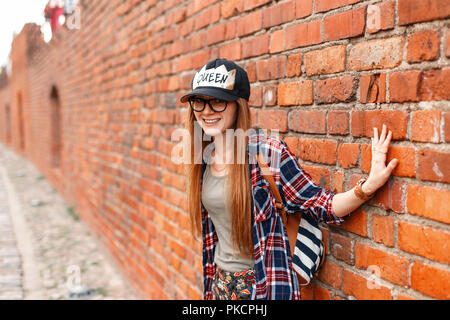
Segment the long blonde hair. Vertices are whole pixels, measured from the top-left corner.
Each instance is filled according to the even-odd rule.
[[[244,155],[245,163],[236,162],[236,156],[233,164],[229,166],[228,185],[226,192],[230,199],[232,216],[231,239],[234,247],[238,249],[242,256],[247,257],[251,257],[253,252],[253,244],[251,218],[252,217],[251,198],[251,183],[249,173],[249,163],[248,154],[245,148],[248,144],[248,135],[243,135],[244,141],[238,141],[236,136],[233,137],[234,141],[234,156],[242,152],[237,150],[238,146],[244,146]],[[191,231],[195,237],[201,236],[202,220],[201,205],[201,191],[200,180],[202,172],[202,163],[195,163],[204,161],[194,161],[199,155],[194,155],[194,126],[196,118],[192,109],[188,108],[185,125],[185,129],[189,132],[190,148],[190,158],[185,165],[185,169],[187,181],[188,210],[190,215]],[[245,133],[251,126],[251,118],[248,103],[245,99],[239,98],[237,101],[236,115],[234,127],[235,130],[242,129]],[[201,140],[201,153],[202,157],[206,147],[212,142]],[[202,129],[202,136],[205,134]]]

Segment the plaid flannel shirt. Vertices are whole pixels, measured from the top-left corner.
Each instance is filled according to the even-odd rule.
[[[253,210],[252,225],[255,266],[255,282],[252,289],[252,299],[287,300],[300,300],[300,289],[295,271],[293,270],[288,239],[280,215],[276,213],[275,204],[275,199],[270,190],[269,184],[264,178],[257,163],[256,156],[261,150],[279,189],[287,215],[301,211],[307,214],[311,214],[320,221],[340,225],[344,220],[333,213],[332,208],[332,201],[334,193],[317,186],[306,172],[299,165],[295,155],[289,150],[285,142],[278,138],[257,133],[250,136],[247,151],[249,155],[249,167],[252,190],[252,206]],[[214,261],[214,253],[218,239],[211,219],[202,203],[203,272],[204,278],[204,299],[212,299],[211,288],[216,269]],[[206,166],[204,162],[202,173]]]

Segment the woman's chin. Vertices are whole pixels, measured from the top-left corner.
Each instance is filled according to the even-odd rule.
[[[220,128],[210,128],[204,127],[203,129],[206,135],[212,136],[216,136],[221,134],[221,132]]]

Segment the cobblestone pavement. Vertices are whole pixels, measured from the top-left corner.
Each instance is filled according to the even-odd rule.
[[[71,299],[75,298],[92,299],[141,299],[122,276],[115,262],[103,246],[83,222],[79,220],[73,208],[69,207],[52,186],[32,163],[0,143],[0,299]],[[91,294],[87,294],[89,288]]]
[[[0,178],[0,299],[23,299],[22,278],[22,266],[20,254],[17,248],[14,231],[9,213],[9,209],[7,195],[5,187]]]

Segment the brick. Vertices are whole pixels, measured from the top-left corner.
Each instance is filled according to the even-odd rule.
[[[240,41],[236,41],[234,42],[228,43],[224,45],[219,48],[220,56],[221,58],[228,59],[232,61],[236,61],[241,59],[241,54],[242,46]]]
[[[249,105],[253,107],[262,107],[262,87],[251,87],[251,91],[249,99]]]
[[[245,11],[251,10],[255,8],[263,5],[271,1],[269,0],[246,0],[248,1],[244,1],[243,8],[244,12]]]
[[[353,265],[352,256],[353,247],[352,240],[346,237],[336,234],[331,234],[331,254],[337,259],[345,262],[350,265]]]
[[[420,22],[435,20],[445,18],[450,15],[450,4],[448,1],[434,0],[398,0],[398,21],[399,25],[402,25]]]
[[[425,186],[413,185],[408,185],[407,204],[407,210],[409,213],[449,224],[450,224],[450,206],[447,205],[450,203],[450,191],[445,189],[441,189]]]
[[[344,183],[345,175],[343,171],[334,170],[332,174],[332,190],[334,193],[338,193],[345,192],[344,185]]]
[[[411,288],[424,294],[436,299],[445,300],[450,300],[450,273],[449,271],[426,264],[420,261],[416,261],[413,265],[411,269]]]
[[[315,300],[331,300],[331,292],[325,288],[322,287],[318,284],[316,284],[315,289],[315,293],[314,291],[315,296]]]
[[[197,30],[201,29],[218,21],[220,17],[220,7],[221,6],[217,5],[207,9],[199,14],[199,15],[195,20],[195,30]]]
[[[390,179],[389,179],[384,186],[377,190],[376,194],[372,199],[370,203],[376,205],[378,205],[387,210],[392,210],[398,213],[403,213],[405,208],[405,197],[406,185],[402,182]]]
[[[349,130],[349,113],[346,111],[336,110],[332,110],[328,112],[328,133],[330,134],[334,134],[343,135],[348,134]]]
[[[322,232],[322,239],[324,246],[324,254],[328,255],[329,253],[329,230],[321,227],[320,228]]]
[[[402,61],[404,40],[402,37],[394,37],[392,38],[375,40],[365,41],[357,44],[352,47],[349,53],[348,60],[348,69],[360,71],[378,69],[391,69],[399,66]]]
[[[294,137],[286,137],[282,140],[287,144],[289,150],[297,157],[298,157],[298,138]]]
[[[439,57],[439,52],[440,42],[438,34],[435,30],[427,30],[423,31],[419,31],[414,33],[408,38],[407,51],[407,59],[410,63],[426,61],[434,60]]]
[[[302,63],[302,55],[303,54],[299,53],[297,54],[293,54],[288,56],[287,65],[287,76],[290,77],[297,77],[301,75],[302,73],[301,67]]]
[[[418,151],[418,179],[425,180],[441,182],[450,183],[450,153],[438,151],[430,149],[422,149]]]
[[[373,137],[373,128],[377,126],[379,134],[380,132],[381,134],[382,124],[386,124],[388,130],[392,130],[392,140],[398,140],[405,139],[407,130],[408,115],[406,112],[397,110],[374,110],[370,111],[352,111],[352,115],[351,128],[353,136],[360,136]]]
[[[330,261],[326,260],[323,265],[318,275],[318,279],[324,283],[338,290],[341,288],[343,280],[343,269],[339,266]]]
[[[270,34],[270,47],[269,49],[270,53],[275,53],[280,52],[284,50],[284,46],[285,32],[282,28],[281,30],[274,31],[274,32]]]
[[[221,24],[211,28],[206,34],[206,41],[207,45],[209,45],[217,43],[222,42],[225,40],[226,32],[226,26],[225,24]]]
[[[237,33],[237,20],[234,20],[226,22],[226,27],[225,38],[226,40],[230,40],[235,38]]]
[[[443,117],[444,119],[444,139],[446,142],[450,142],[450,112],[445,112]]]
[[[316,0],[315,5],[315,11],[318,12],[328,11],[337,8],[360,2],[362,0]]]
[[[315,283],[316,282],[312,281],[311,282],[309,285],[305,286],[301,286],[300,289],[302,300],[314,300],[314,289]]]
[[[382,103],[386,102],[386,74],[378,74],[364,75],[360,77],[360,103]]]
[[[390,247],[394,247],[394,220],[393,218],[377,215],[372,215],[372,229],[373,239],[375,242],[382,243],[386,246]]]
[[[292,0],[287,2],[277,4],[264,9],[263,14],[263,28],[269,28],[273,26],[279,25],[294,20],[295,16],[295,2]]]
[[[392,300],[392,296],[389,289],[381,285],[378,287],[373,284],[374,287],[371,289],[369,288],[371,283],[371,278],[367,279],[351,272],[351,271],[344,270],[343,292],[344,294],[353,296],[357,299],[364,300]]]
[[[316,20],[314,21],[308,22],[300,24],[287,27],[286,30],[285,49],[287,50],[316,44],[321,43],[321,35],[320,31],[321,27],[321,20]]]
[[[364,34],[365,22],[365,15],[366,7],[362,7],[357,9],[347,11],[333,15],[325,17],[324,20],[324,40],[327,41],[337,40],[347,38],[359,36]]]
[[[318,103],[326,103],[347,102],[352,100],[355,96],[357,85],[357,79],[352,76],[347,75],[342,77],[320,80],[316,80],[315,85],[315,101]]]
[[[302,80],[297,82],[283,83],[278,84],[278,103],[280,106],[295,105],[307,105],[313,103],[313,95],[312,80]]]
[[[287,132],[287,112],[279,110],[260,110],[258,114],[258,123],[261,128],[272,129],[277,129],[281,132]]]
[[[330,172],[328,169],[316,166],[302,165],[302,167],[311,177],[315,184],[319,186],[328,190],[330,189]]]
[[[354,211],[348,216],[346,217],[345,222],[345,223],[340,226],[337,226],[337,228],[345,230],[359,235],[363,237],[367,237],[368,236],[367,227],[367,213],[363,210],[359,208]]]
[[[392,171],[392,175],[399,176],[412,177],[416,177],[415,154],[415,149],[411,147],[398,146],[390,145],[387,154],[386,165],[394,158],[398,159],[399,161],[395,169]],[[370,171],[372,158],[371,153],[371,145],[363,144],[361,150],[361,171],[369,173]]]
[[[261,29],[262,27],[262,10],[259,10],[246,15],[245,15],[239,19],[238,23],[237,24],[237,33],[238,37],[242,37],[248,35],[257,31]]]
[[[411,122],[411,141],[423,142],[440,143],[440,128],[441,110],[420,110],[412,113]]]
[[[198,69],[201,67],[210,60],[210,51],[208,50],[203,50],[205,51],[201,51],[191,56],[191,61],[193,70],[194,69]]]
[[[285,76],[286,70],[286,56],[278,56],[280,57],[275,57],[264,60],[258,60],[256,63],[256,71],[258,81],[272,80],[281,78]]]
[[[419,93],[419,85],[422,74],[422,71],[414,70],[415,71],[397,72],[390,74],[389,79],[389,93],[391,102],[401,102],[418,101],[420,100]]]
[[[191,19],[188,19],[181,24],[181,29],[180,31],[181,35],[185,37],[190,34],[194,31],[195,21],[195,19]]]
[[[338,159],[339,165],[343,168],[345,168],[356,167],[359,157],[359,153],[360,145],[358,144],[348,143],[344,143],[339,145],[338,150]]]
[[[311,0],[296,0],[295,4],[295,8],[296,18],[298,19],[306,17],[311,15],[312,13],[313,1]]]
[[[337,143],[331,140],[305,139],[299,139],[299,154],[301,159],[319,163],[330,164],[336,164],[336,155]]]
[[[396,284],[403,286],[408,286],[408,272],[410,260],[396,255],[390,254],[385,252],[360,243],[356,243],[355,248],[355,263],[356,267],[366,269],[370,267],[376,266],[380,272],[377,276],[390,282]]]
[[[450,78],[450,68],[444,68],[441,70],[434,70],[424,71],[422,79],[419,90],[420,94],[421,100],[425,101],[440,100],[450,100],[450,81],[447,80]]]
[[[254,61],[248,61],[245,66],[245,69],[247,73],[249,80],[250,83],[256,82],[257,81],[256,70],[256,62]]]
[[[400,221],[398,223],[398,238],[397,242],[398,248],[404,251],[430,259],[439,262],[449,264],[450,262],[450,250],[443,250],[444,248],[448,248],[450,233],[434,229],[433,228],[410,224],[406,222]]]
[[[251,126],[253,127],[258,125],[258,114],[256,109],[252,109],[250,110]]]
[[[395,5],[393,1],[387,1],[380,3],[367,6],[367,23],[366,21],[367,28],[367,32],[371,33],[375,33],[381,30],[386,30],[394,28],[394,23]]]
[[[311,51],[305,54],[304,58],[306,73],[309,76],[321,74],[328,74],[340,72],[344,71],[345,67],[346,47],[342,45],[340,46],[335,46],[320,50]]]
[[[242,41],[242,58],[247,58],[255,56],[262,55],[268,53],[269,49],[269,36],[266,34],[262,34],[260,35],[251,37]]]
[[[289,113],[288,122],[288,126],[291,130],[299,132],[308,133],[326,134],[326,111],[318,111],[314,110],[312,111],[298,110],[294,110]]]
[[[444,51],[446,56],[449,57],[450,57],[450,31],[447,30],[445,38],[445,51]]]

